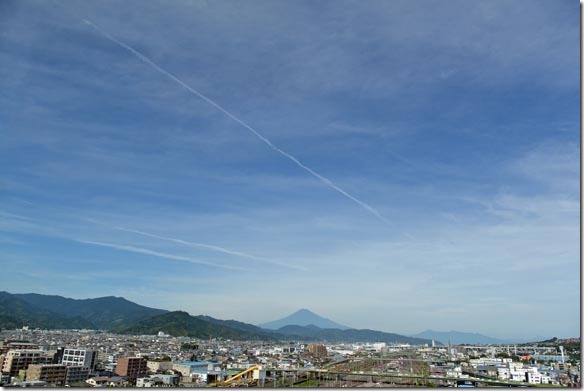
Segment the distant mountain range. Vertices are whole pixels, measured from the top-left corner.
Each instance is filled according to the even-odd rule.
[[[537,340],[537,337],[531,340],[527,339],[500,339],[491,337],[476,333],[472,333],[456,331],[443,332],[431,330],[427,330],[411,336],[413,337],[434,340],[443,344],[446,345],[450,342],[450,343],[455,345],[460,344],[479,344],[483,345],[490,344],[501,344],[520,343]]]
[[[303,326],[313,325],[321,329],[340,329],[342,330],[349,329],[349,327],[339,324],[329,319],[320,316],[307,309],[300,309],[292,314],[280,319],[258,325],[260,328],[276,330],[286,326],[292,325]]]
[[[313,342],[376,342],[420,344],[429,344],[431,341],[425,339],[409,337],[397,334],[371,330],[341,329],[322,329],[313,325],[303,326],[289,325],[276,330],[267,330],[253,325],[231,320],[227,321],[215,319],[205,316],[192,316],[185,312],[177,311],[157,316],[132,325],[115,328],[111,331],[123,334],[155,334],[160,331],[176,336],[188,336],[202,338],[210,338],[217,337],[242,340],[283,340]]]
[[[479,334],[455,331],[444,332],[429,330],[409,336],[366,329],[352,329],[316,314],[307,309],[302,309],[284,318],[262,324],[258,326],[234,320],[222,320],[203,315],[194,316],[182,311],[170,312],[166,310],[147,307],[129,301],[124,298],[111,296],[91,299],[72,299],[54,295],[28,294],[14,294],[0,291],[0,328],[19,328],[24,326],[47,329],[100,329],[129,334],[155,334],[161,331],[177,336],[187,336],[201,338],[219,338],[243,340],[300,340],[308,342],[326,341],[331,342],[377,342],[423,344],[430,344],[432,339],[441,344],[496,344],[519,343],[531,341],[527,339],[499,339]]]
[[[106,297],[90,299],[74,299],[53,295],[45,295],[31,293],[27,294],[13,294],[14,297],[24,301],[33,307],[38,308],[58,314],[64,317],[71,318],[78,317],[88,322],[87,328],[107,329],[130,324],[144,320],[156,315],[164,314],[169,311],[159,309],[151,308],[139,305],[123,298],[110,296]]]
[[[348,328],[305,309],[300,310],[283,319],[265,324],[269,327],[281,326],[276,329],[267,329],[235,320],[222,320],[203,315],[194,316],[182,311],[169,311],[142,306],[120,297],[106,297],[80,300],[56,296],[33,294],[12,294],[0,291],[0,328],[19,328],[25,326],[44,329],[101,329],[126,334],[156,334],[160,331],[176,336],[186,336],[200,338],[218,338],[240,340],[295,340],[307,342],[377,342],[423,344],[432,343],[429,339],[418,338],[366,329],[360,330]]]

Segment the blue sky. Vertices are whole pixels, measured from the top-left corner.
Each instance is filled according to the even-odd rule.
[[[0,7],[0,256],[2,289],[11,292],[35,292],[79,298],[117,295],[145,305],[260,324],[304,307],[346,325],[409,334],[427,329],[472,331],[500,337],[577,336],[580,328],[579,195],[579,3],[575,1],[256,1],[163,1],[4,1]],[[125,43],[251,127],[280,148],[363,204],[351,200],[267,145],[252,132],[104,35]]]

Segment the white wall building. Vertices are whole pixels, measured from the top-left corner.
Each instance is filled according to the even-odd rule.
[[[63,353],[62,364],[69,366],[81,366],[87,368],[91,370],[95,369],[97,361],[98,352],[96,350],[81,348],[66,348]]]

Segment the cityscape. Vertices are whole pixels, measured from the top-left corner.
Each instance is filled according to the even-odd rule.
[[[1,0],[0,9],[0,388],[130,387],[385,388],[416,387],[581,387],[582,271],[582,166],[581,81],[582,5],[575,0]]]
[[[75,321],[121,324],[112,330],[68,329],[45,329],[26,326],[0,331],[0,350],[1,384],[5,387],[266,387],[466,387],[581,387],[580,342],[578,338],[502,344],[452,343],[367,330],[352,330],[305,309],[260,327],[233,320],[226,321],[204,316],[194,317],[184,312],[170,312],[141,306],[121,298],[109,297],[85,300],[33,294],[15,295],[4,292],[0,297],[0,312],[4,323],[45,325],[63,318]],[[467,342],[473,342],[479,334],[467,334]],[[51,313],[47,308],[59,305],[58,312]],[[95,313],[108,313],[97,321]],[[225,335],[240,335],[232,339]]]

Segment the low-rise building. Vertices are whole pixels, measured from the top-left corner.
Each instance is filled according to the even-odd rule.
[[[149,372],[153,373],[157,373],[164,372],[172,370],[174,364],[170,361],[166,361],[150,360],[148,361],[147,362],[147,367]]]
[[[498,376],[498,369],[496,366],[490,365],[478,365],[476,369],[479,375],[485,376],[488,377],[492,377],[494,378]]]
[[[204,370],[194,370],[190,375],[191,381],[201,384],[210,384],[219,381],[223,378],[224,371],[211,369]]]
[[[158,374],[154,375],[149,376],[154,379],[158,379],[162,382],[163,386],[171,386],[173,387],[178,386],[180,380],[180,376],[176,375],[166,374]]]
[[[179,385],[180,377],[177,375],[150,375],[149,377],[139,378],[136,379],[136,387],[176,387]]]
[[[93,377],[86,380],[86,383],[90,385],[95,387],[104,386],[106,385],[109,378],[108,376],[95,376],[97,377]]]
[[[149,377],[141,377],[136,379],[136,384],[134,385],[138,388],[145,388],[158,387],[157,382]]]
[[[87,380],[86,379],[86,383],[92,386],[97,387],[124,387],[130,384],[129,380],[125,377],[116,376],[112,377],[102,376],[97,376],[99,377],[94,377]]]
[[[172,369],[180,374],[185,377],[189,377],[193,373],[196,371],[207,370],[213,370],[217,363],[205,361],[185,361],[181,362],[173,363]]]

